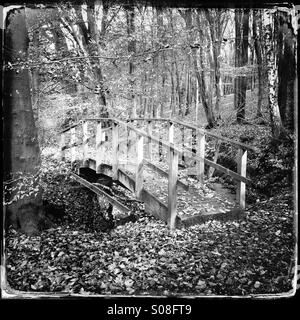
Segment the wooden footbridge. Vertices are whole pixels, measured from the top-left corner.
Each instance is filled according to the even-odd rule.
[[[144,202],[146,211],[167,222],[171,230],[180,225],[187,226],[213,218],[222,219],[240,218],[244,215],[246,190],[246,185],[251,181],[246,177],[247,152],[255,150],[247,145],[215,134],[189,124],[170,119],[154,118],[137,118],[126,120],[107,118],[91,119],[87,118],[61,131],[61,159],[80,163],[79,171],[71,173],[73,178],[99,195],[104,195],[111,204],[124,212],[129,212],[128,208],[95,184],[86,180],[81,176],[81,171],[87,168],[94,170],[95,174],[104,174],[119,182],[134,194],[137,200]],[[232,209],[226,212],[200,214],[186,217],[178,215],[178,202],[177,195],[179,189],[189,193],[190,185],[186,181],[184,176],[193,175],[200,184],[204,184],[205,173],[210,178],[215,170],[220,171],[233,178],[237,182],[236,203]],[[163,202],[146,187],[145,180],[145,167],[149,168],[163,179],[167,179],[167,203]],[[235,151],[237,168],[236,172],[217,163],[221,143],[229,144]],[[214,142],[214,156],[211,161],[205,156],[208,138]],[[183,175],[179,169],[183,160],[188,164],[188,168]]]

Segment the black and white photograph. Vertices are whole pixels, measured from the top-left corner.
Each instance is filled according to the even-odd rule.
[[[128,306],[113,304],[103,314],[112,319],[127,315],[137,319],[143,315],[185,315],[187,320],[193,311],[188,299],[202,298],[281,299],[295,296],[298,287],[297,206],[298,187],[297,176],[298,105],[297,46],[300,7],[288,2],[281,5],[225,5],[210,3],[133,0],[85,0],[26,3],[19,1],[2,5],[2,114],[3,204],[1,264],[1,299],[20,299],[102,297],[183,298],[182,303],[172,304],[158,302],[147,310],[133,304]]]

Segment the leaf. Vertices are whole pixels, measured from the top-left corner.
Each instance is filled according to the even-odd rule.
[[[124,285],[127,287],[132,287],[134,283],[135,282],[131,279],[126,280],[124,281]]]
[[[206,288],[206,284],[205,281],[201,280],[199,280],[196,286],[196,288],[201,289],[205,289]]]
[[[254,284],[254,286],[256,289],[260,287],[261,283],[258,281],[257,280]]]
[[[158,253],[158,255],[162,256],[166,254],[166,251],[163,249],[161,249]]]

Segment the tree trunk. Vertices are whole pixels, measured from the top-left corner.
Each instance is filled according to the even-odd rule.
[[[176,85],[176,90],[178,101],[178,113],[179,115],[183,115],[182,108],[183,110],[183,105],[181,92],[180,83],[180,76],[178,68],[178,65],[176,59],[175,52],[174,55],[174,63],[175,67]]]
[[[222,88],[220,66],[219,57],[221,50],[221,40],[223,37],[224,30],[227,23],[227,19],[225,15],[224,9],[215,9],[211,10],[205,9],[204,13],[209,25],[210,35],[212,47],[212,51],[213,61],[212,65],[214,69],[214,83],[216,94],[216,98],[215,109],[217,121],[221,118],[220,113],[220,102],[222,94]]]
[[[235,67],[237,68],[245,66],[248,62],[248,44],[249,22],[249,9],[236,9],[235,14],[235,26],[236,34],[235,57]],[[234,101],[236,112],[237,122],[242,123],[245,118],[246,93],[247,85],[247,77],[238,75],[235,80],[235,92]]]
[[[192,58],[193,62],[194,70],[198,83],[199,91],[201,99],[202,104],[205,112],[207,122],[208,122],[207,128],[213,128],[216,124],[215,116],[212,105],[209,98],[209,94],[207,91],[207,85],[205,79],[205,74],[204,55],[203,48],[200,44],[199,49],[200,54],[199,63],[200,70],[199,72],[197,61],[196,48],[191,48],[192,54]],[[202,44],[204,41],[204,36],[201,25],[199,16],[199,12],[196,13],[196,18],[198,30]]]
[[[24,69],[14,70],[6,69],[4,73],[4,136],[4,180],[14,180],[19,172],[23,175],[36,175],[40,166],[40,151],[38,143],[37,132],[34,120],[30,90],[29,69]],[[9,215],[8,220],[14,227],[19,228],[24,232],[31,235],[38,233],[39,229],[44,217],[42,205],[42,196],[37,180],[31,186],[37,190],[33,194],[22,197],[16,201],[18,194],[14,191],[7,195],[6,202],[10,203],[6,209]],[[25,8],[11,10],[6,18],[4,59],[6,63],[16,63],[18,58],[24,57],[27,60],[29,41],[25,18]],[[16,182],[12,182],[9,186],[13,188],[16,187]]]
[[[35,68],[31,70],[31,76],[32,96],[32,100],[33,110],[35,110],[36,114],[36,118],[38,117],[39,105],[39,95],[40,83],[39,70],[36,68]],[[36,51],[37,48],[39,48],[39,30],[35,30],[33,33],[32,39],[33,47]]]
[[[134,22],[135,18],[134,6],[133,4],[129,4],[126,8],[127,33],[128,39],[128,51],[129,55],[134,55],[136,51],[136,41],[133,39],[135,31],[135,26]],[[133,61],[133,58],[129,58],[129,82],[131,106],[131,115],[134,119],[136,117],[137,113],[135,102],[135,91],[134,93],[135,82],[134,78],[135,68]]]
[[[253,13],[253,30],[254,44],[255,52],[257,60],[258,74],[258,100],[257,105],[256,118],[261,118],[262,116],[262,109],[263,89],[263,80],[262,59],[262,51],[261,44],[262,38],[261,40],[262,29],[261,16],[261,12],[258,10],[254,10]]]
[[[278,53],[278,103],[281,117],[284,127],[292,132],[294,129],[294,104],[296,72],[296,42],[295,35],[291,21],[292,17],[286,12],[279,11],[277,20],[278,22],[278,40],[276,53]]]
[[[267,10],[265,21],[266,19],[265,41],[267,66],[268,84],[268,103],[271,125],[272,134],[276,139],[280,136],[283,130],[281,117],[280,114],[278,102],[278,76],[277,55],[275,42],[274,35],[275,31],[274,26],[274,18],[272,12]]]
[[[191,92],[190,87],[190,76],[189,69],[189,65],[188,63],[188,68],[186,76],[186,99],[185,116],[186,116],[190,114],[191,95],[190,92]]]

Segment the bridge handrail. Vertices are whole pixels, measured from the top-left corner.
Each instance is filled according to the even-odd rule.
[[[137,120],[144,121],[166,121],[175,123],[179,125],[181,125],[193,130],[201,130],[205,135],[210,136],[228,143],[235,146],[243,149],[244,150],[256,151],[258,150],[254,147],[250,146],[238,141],[233,140],[214,133],[212,133],[202,128],[174,119],[168,118],[130,118],[132,119],[127,119],[133,121],[139,121]]]
[[[187,152],[192,154],[192,150],[184,146],[182,150],[174,146],[175,145],[164,140],[157,138],[152,135],[147,134],[145,131],[138,129],[131,125],[125,122],[118,119],[112,118],[91,118],[89,119],[85,119],[81,121],[81,124],[87,121],[94,121],[109,120],[120,124],[126,127],[140,135],[148,139],[149,142],[154,142],[160,144],[168,150],[170,149],[177,153],[179,156],[183,156]],[[246,183],[251,183],[251,180],[223,166],[205,158],[204,162],[210,166],[230,176],[235,180]],[[62,147],[62,150],[73,147],[78,146],[83,143],[74,143],[71,145]],[[193,158],[198,162],[202,160],[199,156],[193,154]],[[202,131],[201,128],[193,127],[193,129],[197,130]],[[102,129],[102,131],[105,131],[112,128],[110,127],[108,128]],[[134,121],[136,119],[130,119],[130,120]],[[76,126],[73,124],[72,128]],[[172,119],[170,122],[174,122]],[[148,117],[144,119],[149,119]]]
[[[65,128],[60,131],[59,130],[59,134],[65,133],[66,132],[72,129],[73,128],[74,128],[80,125],[84,122],[84,120],[80,120],[80,121],[72,125],[67,127],[68,128]]]

